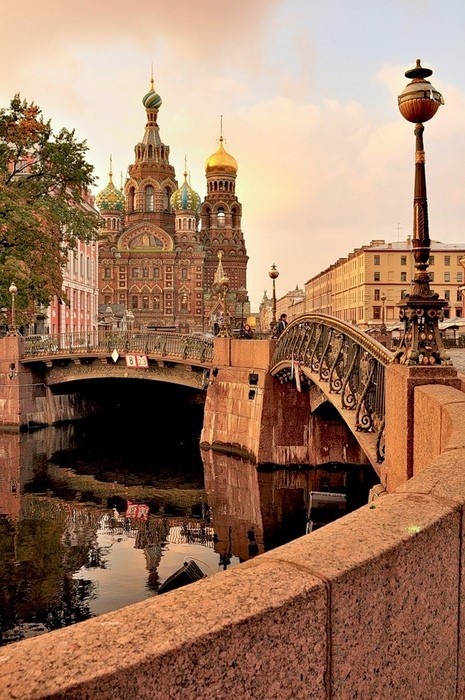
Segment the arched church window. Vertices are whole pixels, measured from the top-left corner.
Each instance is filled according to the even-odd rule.
[[[136,309],[137,310],[139,305],[138,304],[138,296],[134,296],[136,295],[132,296],[131,301],[132,309]]]
[[[223,208],[219,208],[217,212],[217,221],[218,227],[224,227],[225,225],[225,213]]]
[[[169,189],[168,187],[164,189],[163,202],[163,207],[165,212],[171,211],[170,210],[170,194],[171,194]]]
[[[148,147],[148,155],[149,159],[152,159],[153,157],[153,146],[150,144]]]
[[[186,267],[182,267],[181,270],[181,279],[185,280],[186,278],[187,280],[188,272],[188,271]]]
[[[159,311],[160,309],[160,297],[158,296],[154,296],[153,299],[153,310]]]
[[[149,186],[146,187],[145,192],[145,210],[148,211],[154,211],[154,191],[153,187],[149,185]]]
[[[128,197],[129,211],[132,212],[134,211],[135,203],[135,189],[136,188],[132,187],[129,190]]]
[[[143,296],[142,301],[142,308],[145,310],[149,309],[149,300],[148,296]]]

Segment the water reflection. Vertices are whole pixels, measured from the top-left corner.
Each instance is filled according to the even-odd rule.
[[[191,437],[178,435],[172,438],[193,446],[173,453],[170,465],[167,453],[157,462],[151,433],[138,436],[138,451],[124,456],[114,436],[114,425],[105,432],[101,423],[51,427],[32,433],[0,434],[0,644],[6,644],[84,620],[155,595],[161,584],[189,559],[195,560],[205,575],[216,573],[305,534],[309,494],[315,488],[346,488],[352,509],[365,501],[371,479],[363,468],[293,469],[258,468],[252,464],[217,452],[201,451]],[[148,505],[149,516],[128,507],[130,503]]]

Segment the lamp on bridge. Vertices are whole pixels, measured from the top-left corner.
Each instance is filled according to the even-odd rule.
[[[382,315],[380,331],[382,334],[386,334],[387,330],[385,323],[385,309],[386,295],[383,293],[380,298],[382,303]]]
[[[217,334],[221,337],[230,337],[229,319],[227,297],[229,290],[229,277],[225,274],[219,279],[218,286],[218,295],[222,306],[223,312],[223,318],[219,333]]]
[[[237,290],[236,299],[241,305],[241,319],[240,334],[240,338],[244,338],[244,305],[248,298],[247,290],[243,287],[241,287]]]
[[[18,336],[18,331],[16,325],[15,299],[18,291],[16,286],[13,282],[8,290],[11,295],[11,322],[8,328],[8,336]]]
[[[430,120],[444,102],[442,95],[425,79],[432,75],[432,70],[422,67],[418,58],[415,68],[406,71],[405,76],[411,80],[398,98],[399,111],[406,120],[415,124],[414,134],[416,138],[415,159],[415,167],[413,233],[412,249],[415,269],[411,293],[398,303],[400,320],[405,324],[397,358],[400,363],[410,365],[430,365],[449,364],[439,331],[439,322],[443,317],[443,308],[448,304],[430,289],[430,277],[428,271],[431,244],[429,234],[425,169],[425,155],[423,143],[424,122]]]
[[[273,337],[276,332],[276,286],[275,282],[279,274],[275,264],[273,263],[269,272],[269,276],[272,280],[272,318],[270,326],[271,334]]]

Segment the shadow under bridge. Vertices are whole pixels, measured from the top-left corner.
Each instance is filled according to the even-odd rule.
[[[322,314],[308,314],[299,317],[289,324],[277,342],[270,369],[271,374],[282,383],[293,383],[297,391],[307,389],[310,393],[310,405],[312,413],[325,401],[330,402],[336,409],[352,433],[374,468],[384,461],[385,391],[385,367],[394,360],[394,354],[364,332],[350,324],[333,317]]]

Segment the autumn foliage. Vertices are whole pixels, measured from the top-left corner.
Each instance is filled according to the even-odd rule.
[[[44,121],[40,108],[33,103],[29,104],[17,95],[12,99],[8,109],[0,109],[0,306],[9,306],[8,288],[13,280],[18,288],[18,312],[31,313],[41,305],[47,306],[52,296],[61,294],[63,269],[68,251],[76,246],[77,240],[89,241],[96,238],[99,227],[99,217],[88,204],[89,187],[94,184],[93,167],[86,162],[87,143],[75,140],[75,133],[64,128],[54,135],[49,121]]]

